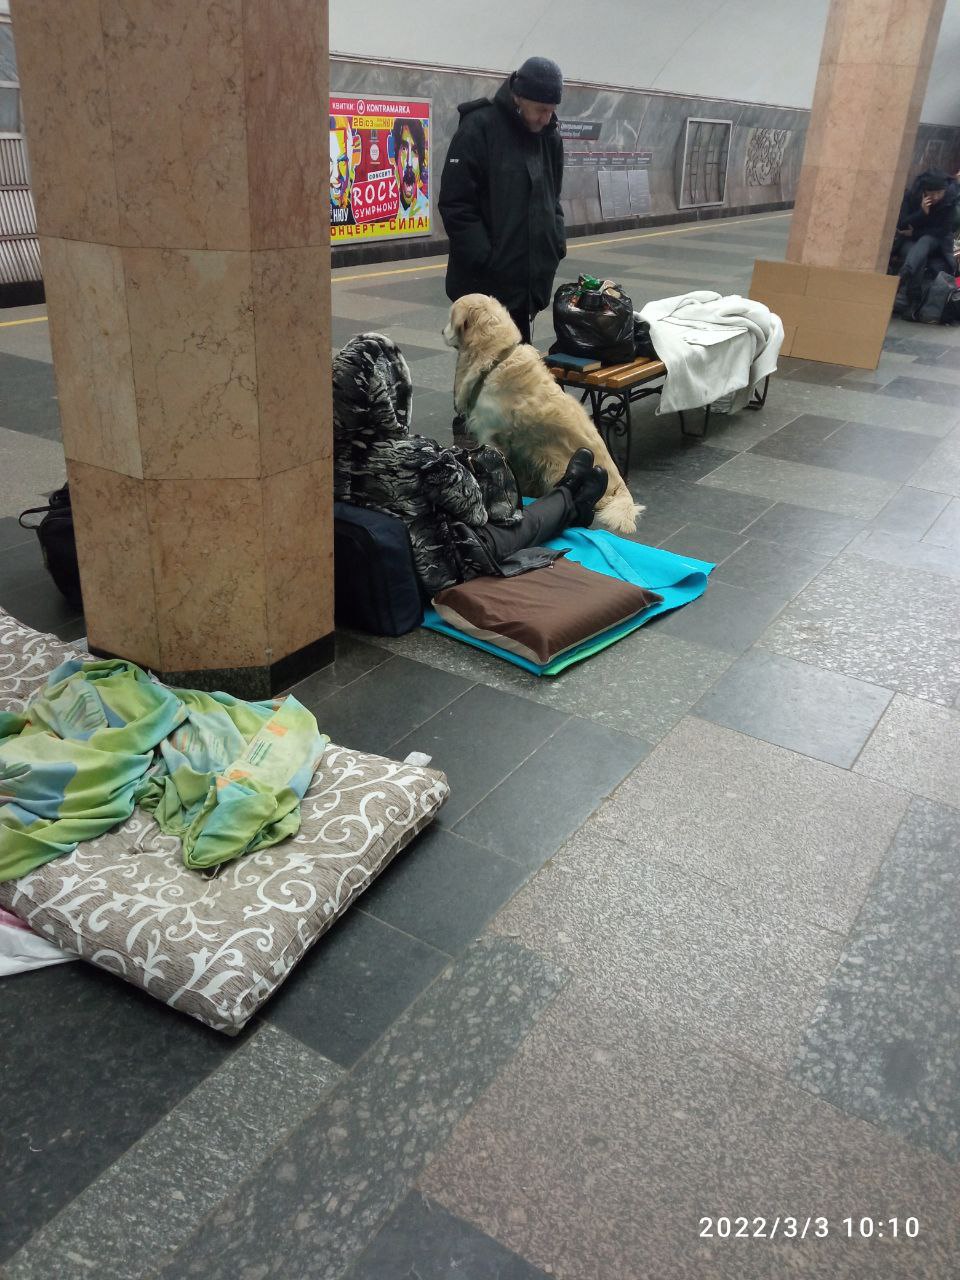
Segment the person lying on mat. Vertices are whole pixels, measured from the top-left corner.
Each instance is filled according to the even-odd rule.
[[[483,468],[466,452],[410,432],[412,391],[408,367],[395,343],[380,334],[363,334],[350,340],[333,360],[334,460],[334,499],[383,510],[403,520],[410,534],[413,559],[423,592],[430,599],[444,588],[483,574],[510,576],[549,563],[562,553],[541,546],[570,526],[589,526],[596,505],[607,489],[607,472],[595,464],[590,449],[576,450],[562,478],[551,492],[518,510],[511,475],[498,452],[486,448]]]

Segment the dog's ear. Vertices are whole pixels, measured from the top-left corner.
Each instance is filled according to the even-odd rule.
[[[472,326],[472,308],[461,299],[455,306],[455,313],[453,321],[454,330],[460,336],[464,335]]]

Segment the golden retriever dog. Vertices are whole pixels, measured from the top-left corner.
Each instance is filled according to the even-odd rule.
[[[458,353],[454,387],[455,408],[467,414],[468,425],[482,443],[492,443],[508,457],[525,495],[542,496],[559,482],[574,451],[583,446],[593,451],[595,462],[608,472],[608,488],[598,504],[594,523],[617,533],[633,533],[637,518],[644,508],[636,505],[597,429],[585,409],[557,384],[536,348],[520,344],[520,333],[501,302],[482,294],[467,294],[453,303],[443,337]]]

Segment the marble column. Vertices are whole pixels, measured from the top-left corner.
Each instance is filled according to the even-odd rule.
[[[13,17],[69,482],[73,499],[89,643],[96,651],[130,658],[174,681],[261,698],[332,658],[333,607],[328,180],[327,0],[14,0]]]
[[[882,273],[887,263],[946,0],[831,0],[787,253],[788,262]]]

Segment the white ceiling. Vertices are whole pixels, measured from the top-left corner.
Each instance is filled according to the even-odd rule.
[[[507,71],[532,54],[544,54],[557,60],[568,78],[587,82],[800,107],[811,105],[829,0],[588,0],[515,0],[506,8],[500,0],[420,0],[416,5],[401,5],[395,0],[369,0],[359,8],[354,0],[330,0],[331,50],[336,53],[435,65]],[[948,1],[922,119],[928,123],[960,124],[960,0]]]

